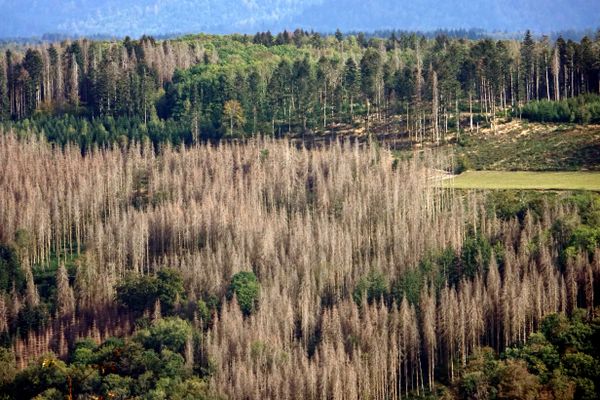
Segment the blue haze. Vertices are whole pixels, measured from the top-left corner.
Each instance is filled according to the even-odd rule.
[[[452,29],[482,28],[487,31],[523,32],[526,28],[541,33],[572,29],[597,29],[600,25],[600,0],[450,0],[446,1],[416,0],[181,0],[0,0],[0,37],[29,37],[52,33],[75,35],[101,34],[138,37],[143,34],[188,33],[198,32],[219,33],[253,33],[260,30],[279,31],[298,27],[321,32],[332,32],[337,28],[347,31],[392,29],[430,31],[441,28]]]

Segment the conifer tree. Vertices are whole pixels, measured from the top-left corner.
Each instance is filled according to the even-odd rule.
[[[360,74],[356,64],[353,58],[349,57],[346,61],[344,71],[344,89],[349,101],[350,115],[350,122],[352,123],[354,120],[354,102],[357,95],[359,91],[360,85]]]
[[[70,58],[69,69],[70,72],[69,77],[69,100],[75,107],[79,107],[79,65],[76,58],[76,54],[72,53]]]
[[[7,120],[10,116],[10,111],[9,98],[7,77],[6,74],[7,70],[4,58],[0,58],[0,121]]]
[[[381,71],[382,65],[381,54],[376,49],[370,48],[367,49],[360,62],[361,88],[362,94],[365,101],[365,106],[367,109],[367,131],[369,131],[369,127],[371,108],[372,105],[379,107],[377,100],[381,76]]]
[[[75,300],[72,288],[70,287],[68,275],[64,263],[61,263],[57,271],[56,280],[56,284],[57,296],[56,300],[57,308],[57,315],[61,317],[71,316],[75,310]]]

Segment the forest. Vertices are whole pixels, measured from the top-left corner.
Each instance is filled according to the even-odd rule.
[[[221,36],[200,34],[162,40],[147,37],[117,41],[86,40],[5,48],[0,67],[0,399],[595,399],[600,397],[600,196],[596,191],[464,190],[442,184],[452,173],[467,169],[469,143],[503,137],[505,125],[519,124],[519,137],[534,129],[548,129],[562,147],[574,140],[569,130],[549,130],[559,124],[580,129],[593,167],[600,113],[600,35],[575,41],[525,35],[522,40],[464,39],[441,34],[433,38],[399,31],[384,39],[362,33],[325,35],[300,31]],[[398,137],[403,149],[392,148],[391,136]],[[538,169],[553,163],[534,160]]]
[[[338,31],[329,37],[297,29],[293,32],[219,36],[201,34],[160,41],[148,36],[116,42],[82,40],[38,45],[34,47],[11,46],[0,57],[0,119],[5,129],[43,134],[53,143],[76,143],[85,151],[91,147],[149,139],[156,145],[166,142],[191,144],[202,140],[231,137],[335,134],[359,130],[367,133],[401,131],[414,143],[446,141],[451,131],[471,131],[484,124],[495,126],[499,117],[525,117],[533,120],[587,123],[600,121],[600,36],[582,38],[580,42],[559,38],[553,42],[546,36],[538,38],[527,32],[522,40],[464,39],[443,32],[431,40],[421,35],[393,31],[387,39],[364,35],[345,35]]]
[[[488,348],[507,353],[510,346],[528,345],[535,332],[544,332],[547,317],[559,318],[555,330],[571,329],[561,315],[572,315],[580,332],[565,334],[567,343],[554,352],[583,353],[568,368],[556,361],[548,366],[545,377],[531,378],[524,391],[553,391],[554,377],[583,399],[596,397],[595,378],[581,362],[597,363],[596,303],[600,268],[600,197],[589,193],[518,199],[509,194],[484,197],[475,191],[464,195],[431,185],[432,169],[444,162],[432,154],[398,163],[388,149],[347,144],[311,151],[278,141],[165,148],[157,156],[150,145],[96,150],[83,156],[77,147],[56,148],[35,136],[23,141],[8,133],[0,138],[0,154],[5,172],[2,176],[2,288],[0,324],[5,342],[15,351],[11,366],[33,365],[18,374],[15,382],[41,382],[31,389],[65,390],[67,373],[39,362],[49,351],[70,361],[80,393],[124,392],[119,398],[141,396],[145,373],[165,379],[164,385],[204,387],[198,376],[220,394],[233,398],[382,398],[441,393],[447,385],[468,385],[463,379],[474,355]],[[497,368],[518,375],[528,360],[518,349],[510,355],[519,362],[502,361]],[[128,356],[130,345],[145,355],[141,361],[113,359]],[[109,339],[133,335],[133,342]],[[112,362],[119,373],[101,366]]]

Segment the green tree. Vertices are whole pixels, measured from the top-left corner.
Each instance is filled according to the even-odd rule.
[[[28,332],[34,330],[39,330],[45,327],[48,323],[50,319],[50,315],[48,311],[48,307],[44,303],[32,304],[27,303],[24,307],[19,310],[17,322],[19,328],[24,332]]]
[[[375,271],[373,271],[359,281],[353,293],[353,298],[356,303],[360,305],[365,297],[369,303],[376,302],[387,299],[388,295],[388,285],[386,280],[382,273]]]
[[[527,30],[521,46],[521,63],[523,71],[523,77],[525,88],[525,99],[528,101],[533,98],[533,89],[535,64],[535,43],[529,30]]]
[[[153,307],[158,299],[160,301],[161,311],[168,313],[172,312],[177,305],[184,291],[183,280],[181,276],[178,272],[171,269],[162,269],[156,275],[134,276],[130,275],[117,285],[116,292],[116,296],[118,301],[132,311],[140,313]]]
[[[157,279],[153,276],[129,276],[117,285],[116,291],[116,295],[118,302],[126,306],[129,310],[140,313],[148,309],[154,305],[158,296],[158,284]]]
[[[350,122],[353,122],[354,116],[354,102],[359,93],[360,85],[360,73],[356,64],[353,58],[349,57],[345,63],[343,81],[344,90],[348,99],[349,103],[350,111]]]
[[[25,276],[23,271],[20,266],[16,250],[11,246],[0,244],[0,292],[8,293],[14,286],[17,291],[21,291],[25,284]]]
[[[336,29],[335,33],[335,37],[338,42],[341,42],[343,40],[343,36],[342,32],[341,32],[338,27],[338,29]]]
[[[497,390],[494,386],[497,380],[499,362],[496,360],[496,356],[494,350],[486,347],[477,350],[469,357],[468,362],[457,385],[460,396],[463,399],[487,400],[493,397]]]
[[[540,378],[541,383],[545,384],[551,379],[555,370],[560,367],[560,355],[554,346],[540,333],[535,333],[530,336],[528,341],[523,347],[517,348],[510,348],[506,350],[506,357],[513,359],[520,359],[527,362],[528,370]]]
[[[268,84],[267,96],[268,98],[268,106],[272,127],[272,133],[275,134],[275,124],[277,120],[280,124],[287,117],[285,116],[291,117],[289,106],[291,105],[291,92],[292,68],[289,62],[284,58],[277,66],[273,72]]]
[[[0,346],[0,394],[4,391],[6,386],[13,382],[15,378],[17,373],[16,362],[14,354],[8,349]]]
[[[192,328],[188,322],[178,317],[171,317],[169,318],[159,319],[153,322],[151,326],[147,329],[139,331],[136,336],[136,340],[143,344],[144,347],[152,349],[157,352],[161,352],[164,348],[176,353],[183,353],[186,342],[191,338],[192,332]]]
[[[575,393],[575,383],[559,369],[554,371],[553,375],[548,384],[549,388],[555,399],[571,400],[574,399]]]
[[[457,272],[456,276],[452,277],[453,282],[457,282],[464,277],[473,278],[478,274],[482,276],[488,270],[492,249],[490,243],[486,238],[479,234],[468,236],[464,241],[461,253],[461,270]]]
[[[256,134],[257,130],[258,120],[260,113],[261,113],[263,104],[265,100],[265,91],[263,79],[257,70],[253,69],[251,73],[248,76],[248,81],[247,85],[248,89],[248,94],[250,101],[250,107],[252,111],[252,135]]]
[[[499,367],[498,377],[499,378],[497,399],[502,400],[533,400],[539,398],[539,391],[540,387],[538,378],[527,370],[525,362],[523,361],[508,360]]]
[[[311,66],[308,57],[305,57],[301,60],[295,61],[292,68],[292,74],[294,86],[293,91],[296,96],[296,108],[302,122],[303,131],[307,130],[307,122],[310,118],[313,94],[315,92],[313,82],[314,81]],[[325,96],[327,96],[327,77],[323,76],[322,82],[325,88]]]
[[[367,131],[369,131],[370,116],[371,112],[370,108],[373,103],[378,107],[380,102],[378,102],[381,86],[381,68],[382,60],[380,52],[372,48],[367,49],[360,62],[361,84],[361,90],[366,104],[367,112]]]
[[[249,316],[256,308],[257,310],[260,293],[260,284],[255,274],[250,271],[241,271],[233,276],[227,292],[227,296],[230,300],[235,293],[238,303],[244,315]]]
[[[547,340],[557,347],[560,353],[563,354],[568,350],[574,350],[586,352],[590,350],[590,340],[593,336],[594,332],[590,325],[583,321],[585,313],[581,310],[576,310],[570,321],[564,314],[553,314],[549,315],[542,321],[541,330]]]
[[[361,89],[363,94],[367,100],[374,101],[378,93],[379,86],[381,75],[382,60],[380,51],[369,47],[363,56],[360,63],[361,85]]]
[[[413,306],[418,304],[424,281],[421,271],[418,269],[412,269],[407,271],[397,280],[392,289],[392,294],[397,304],[400,304],[403,298],[406,298]]]
[[[220,398],[210,391],[209,383],[197,377],[193,377],[180,382],[173,382],[168,389],[164,391],[165,395],[163,398],[168,398],[174,400],[216,400]]]
[[[229,134],[233,135],[234,131],[234,127],[238,128],[243,126],[246,121],[243,109],[239,101],[235,100],[229,100],[224,103],[223,109],[223,115],[224,119],[228,121],[229,129]]]
[[[180,273],[172,269],[164,268],[157,272],[158,286],[158,297],[161,303],[162,309],[169,313],[178,305],[184,293],[183,279]]]
[[[7,77],[5,73],[5,63],[3,58],[0,58],[0,121],[7,120],[10,116],[10,108],[8,88],[8,82]]]
[[[55,389],[65,394],[69,393],[68,374],[67,365],[52,354],[48,354],[41,357],[38,362],[33,363],[24,370],[18,373],[12,387],[14,398],[32,398],[42,393],[47,396],[50,393],[44,393],[47,389]],[[62,397],[54,396],[45,398],[51,398],[58,399]]]
[[[28,49],[23,62],[23,66],[27,72],[29,77],[29,80],[26,91],[27,95],[27,112],[31,113],[35,111],[41,98],[41,87],[42,79],[43,61],[40,52],[37,50]]]

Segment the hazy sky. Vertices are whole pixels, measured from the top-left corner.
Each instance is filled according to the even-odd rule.
[[[528,28],[546,32],[570,29],[595,29],[600,26],[600,0],[483,0],[477,1],[451,0],[445,1],[421,0],[172,0],[0,0],[0,36],[30,36],[51,33],[132,35],[189,32],[252,32],[269,29],[275,31],[299,27],[329,32],[339,27],[343,30],[373,30],[382,29],[431,30],[439,28],[480,28],[492,31],[498,30],[521,31]]]

